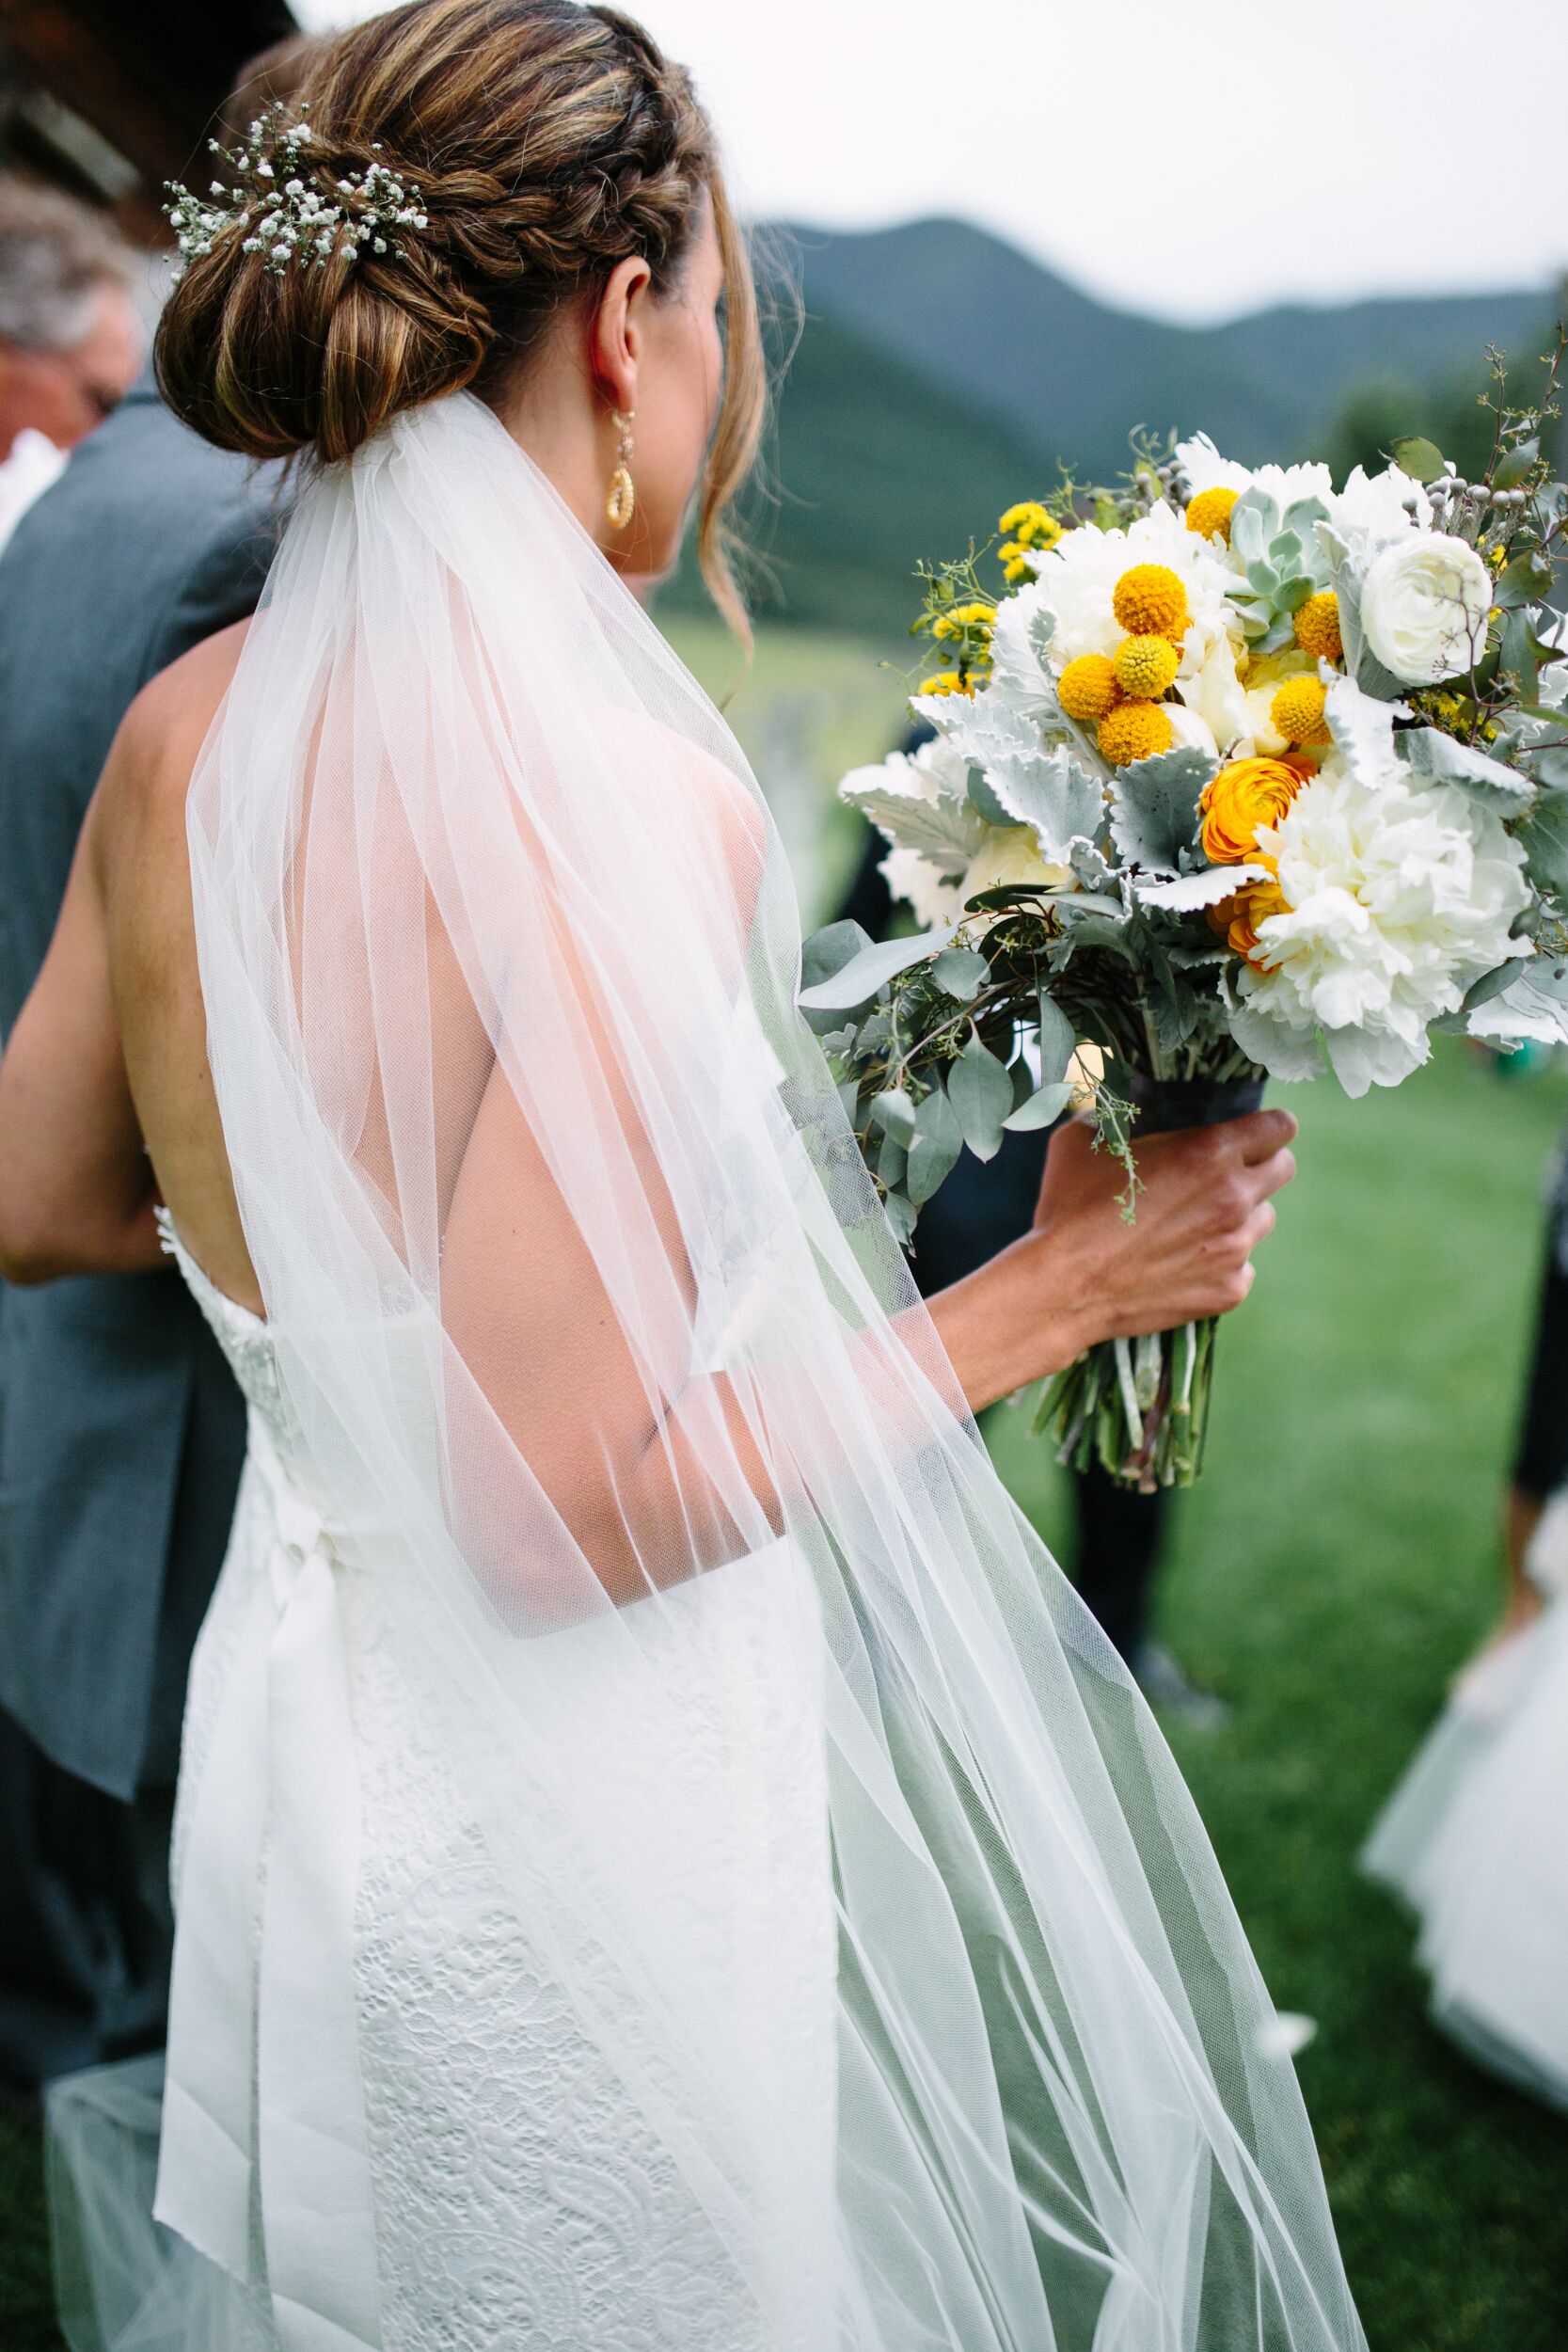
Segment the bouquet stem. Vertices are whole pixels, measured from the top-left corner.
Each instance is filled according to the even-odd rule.
[[[1215,1318],[1206,1318],[1161,1334],[1102,1342],[1045,1383],[1033,1421],[1035,1434],[1053,1433],[1059,1460],[1082,1472],[1097,1460],[1116,1481],[1144,1492],[1194,1485],[1202,1465],[1212,1398]],[[1158,1080],[1132,1072],[1140,1135],[1220,1123],[1259,1107],[1263,1078]]]

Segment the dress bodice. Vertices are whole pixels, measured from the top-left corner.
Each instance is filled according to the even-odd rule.
[[[213,1282],[182,1244],[167,1210],[160,1207],[154,1212],[165,1252],[172,1258],[219,1345],[252,1414],[262,1422],[281,1454],[297,1454],[300,1443],[299,1432],[286,1405],[274,1336],[266,1321],[231,1298]]]

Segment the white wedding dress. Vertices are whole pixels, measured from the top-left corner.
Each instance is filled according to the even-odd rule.
[[[62,2314],[72,2352],[1364,2352],[1293,2072],[1200,1822],[1131,1680],[1000,1486],[871,1187],[821,1053],[798,1013],[799,925],[783,852],[735,740],[562,503],[489,412],[462,395],[413,412],[303,494],[189,794],[191,880],[212,1074],[265,1322],[221,1296],[166,1235],[248,1398],[251,1438],[233,1540],[192,1674],[174,1861],[178,1929],[166,2068],[108,2069],[57,2086],[49,2116]]]
[[[207,1772],[260,1594],[273,1644],[306,1571],[324,1565],[334,1584],[359,1788],[361,1834],[351,1961],[369,2167],[377,2219],[382,2337],[388,2352],[636,2352],[677,2336],[688,2352],[752,2352],[736,2328],[736,2281],[721,2245],[611,2069],[574,2016],[571,2001],[513,1913],[443,1756],[439,1728],[378,1636],[374,1564],[315,1509],[265,1325],[214,1290],[168,1228],[168,1245],[232,1367],[250,1409],[250,1443],[230,1549],[193,1664],[176,1822],[174,1876],[182,1930],[257,1939],[261,1923],[192,1918],[214,1896],[192,1834],[204,1814],[224,1836],[230,1818]],[[825,1799],[811,1724],[816,1635],[802,1567],[765,1556],[686,1588],[670,1621],[666,1656],[708,1777],[708,1803],[689,1827],[747,1884],[748,1948],[727,1953],[819,2092],[821,2131],[830,2132],[835,2021],[833,1921],[822,1851]],[[601,1706],[606,1756],[626,1741],[613,1683],[595,1692],[592,1661],[566,1654],[559,1671],[578,1676],[583,1708]],[[750,1738],[733,1743],[704,1694],[742,1692]],[[291,2213],[269,2212],[250,2259],[259,2280]],[[277,1764],[264,1750],[230,1762],[276,1787]],[[263,2296],[248,2297],[257,2345],[276,2344]],[[299,1836],[301,1824],[278,1821],[274,1835]],[[310,1802],[331,1802],[316,1778]]]
[[[1568,1771],[1568,1503],[1560,1496],[1549,1507],[1531,1550],[1530,1568],[1548,1595],[1540,1615],[1526,1630],[1495,1645],[1462,1673],[1446,1708],[1382,1814],[1363,1854],[1367,1871],[1406,1899],[1420,1922],[1418,1959],[1430,1977],[1433,2018],[1481,2064],[1550,2103],[1568,2109],[1568,1836],[1563,1829]]]

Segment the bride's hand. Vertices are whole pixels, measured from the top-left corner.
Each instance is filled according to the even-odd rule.
[[[974,1410],[1067,1364],[1099,1340],[1161,1330],[1232,1310],[1245,1297],[1253,1279],[1251,1256],[1276,1221],[1272,1199],[1296,1172],[1290,1149],[1297,1123],[1288,1112],[1268,1109],[1215,1127],[1151,1136],[1135,1149],[1140,1189],[1133,1217],[1125,1216],[1126,1170],[1108,1152],[1096,1150],[1087,1125],[1072,1121],[1053,1137],[1032,1232],[930,1302],[944,1344]]]

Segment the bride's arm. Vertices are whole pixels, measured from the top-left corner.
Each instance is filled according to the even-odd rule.
[[[617,1603],[745,1551],[783,1521],[779,1491],[790,1470],[771,1457],[767,1403],[755,1380],[682,1372],[659,1386],[648,1366],[689,1361],[691,1324],[690,1282],[655,1178],[648,1184],[649,1231],[626,1232],[624,1244],[670,1276],[638,1285],[643,1320],[635,1353],[601,1270],[499,1066],[475,1120],[453,1194],[442,1258],[442,1318],[457,1352],[600,1583]],[[1143,1189],[1131,1225],[1118,1205],[1123,1171],[1074,1126],[1053,1142],[1035,1231],[929,1302],[929,1314],[964,1400],[974,1411],[1069,1362],[1102,1337],[1164,1328],[1237,1305],[1251,1283],[1250,1254],[1275,1221],[1269,1196],[1290,1180],[1293,1120],[1272,1111],[1203,1133],[1150,1138],[1138,1156]],[[912,1395],[908,1361],[891,1362],[885,1327],[862,1338],[860,1376],[895,1406]],[[916,1407],[908,1436],[917,1445],[926,1424]]]
[[[163,1263],[153,1215],[155,1186],[129,1087],[111,992],[106,925],[97,864],[99,799],[95,799],[81,834],[56,929],[37,982],[18,1017],[0,1064],[0,1276],[16,1284],[38,1283],[65,1274],[127,1272]]]

